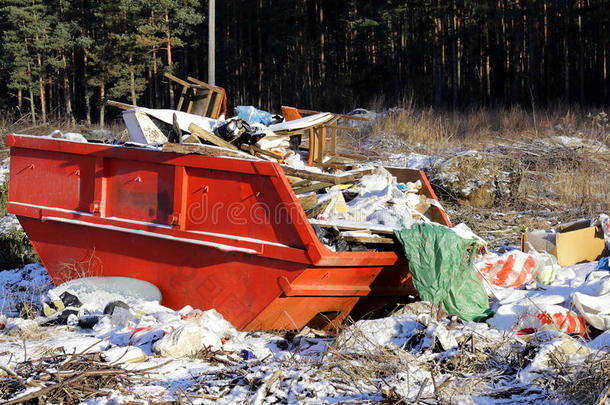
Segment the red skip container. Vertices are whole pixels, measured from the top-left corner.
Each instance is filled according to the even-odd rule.
[[[339,324],[358,305],[355,312],[362,314],[386,304],[400,302],[414,292],[406,259],[395,252],[332,252],[319,241],[278,163],[171,153],[147,149],[77,142],[24,135],[7,135],[6,142],[11,150],[8,211],[16,215],[54,282],[58,284],[73,278],[89,276],[124,276],[149,281],[161,289],[164,305],[177,309],[187,305],[206,310],[214,308],[240,330],[267,329],[298,329],[305,326],[326,327]],[[422,180],[424,194],[436,199],[423,171],[400,169],[393,171],[400,181]],[[432,206],[432,220],[448,225],[449,221],[442,210]]]

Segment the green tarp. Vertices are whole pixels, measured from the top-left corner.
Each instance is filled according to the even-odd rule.
[[[493,314],[489,307],[488,297],[483,286],[474,269],[473,260],[480,242],[475,239],[464,239],[447,227],[422,223],[418,223],[412,227],[395,232],[398,239],[402,244],[407,258],[414,285],[422,300],[443,304],[443,309],[448,313],[457,315],[463,320],[483,321]]]

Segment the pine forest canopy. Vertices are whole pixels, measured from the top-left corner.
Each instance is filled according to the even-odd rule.
[[[462,108],[471,106],[506,105],[544,106],[559,102],[606,106],[610,104],[610,53],[609,44],[610,0],[480,0],[410,0],[348,1],[314,0],[228,0],[216,3],[216,83],[226,89],[231,107],[242,103],[277,112],[281,104],[315,109],[341,111],[381,100],[388,106],[408,98],[436,108]],[[177,93],[162,73],[169,72],[180,77],[207,78],[207,4],[196,0],[2,0],[0,4],[2,40],[0,44],[0,110],[16,109],[38,121],[54,118],[66,118],[105,123],[104,99],[112,99],[155,108],[173,107]]]

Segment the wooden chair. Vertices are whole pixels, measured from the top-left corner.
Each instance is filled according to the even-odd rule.
[[[332,113],[333,118],[323,124],[317,126],[313,126],[304,130],[309,133],[309,145],[308,164],[311,166],[324,165],[324,157],[326,153],[327,129],[330,129],[331,134],[330,143],[330,151],[329,155],[335,157],[343,157],[361,160],[362,156],[358,155],[337,154],[337,130],[356,130],[355,128],[338,126],[336,125],[339,119],[346,119],[364,121],[369,121],[365,118]],[[299,109],[294,107],[282,106],[281,108],[282,114],[287,121],[295,120],[301,118],[305,115],[319,114],[321,112],[317,111]]]
[[[188,82],[183,80],[168,73],[165,73],[164,76],[178,84],[182,85],[182,89],[179,101],[176,110],[211,118],[217,119],[223,110],[226,116],[226,93],[223,88],[216,86],[212,86],[202,81],[191,77],[187,77]]]

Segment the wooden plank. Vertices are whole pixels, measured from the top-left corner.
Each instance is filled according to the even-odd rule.
[[[209,84],[198,79],[190,76],[187,76],[187,80],[195,84],[208,89],[213,89],[214,87]]]
[[[165,152],[169,152],[187,154],[197,154],[216,157],[228,157],[239,158],[249,160],[258,160],[257,158],[242,152],[218,147],[210,145],[185,143],[181,144],[171,143],[164,143],[162,149]]]
[[[333,222],[324,221],[320,220],[310,219],[309,222],[313,225],[317,225],[321,227],[330,228],[336,228],[340,230],[353,231],[370,231],[374,233],[389,235],[394,235],[394,230],[389,227],[381,225],[377,226],[374,226],[366,224],[343,224],[337,221]]]
[[[331,113],[334,115],[341,118],[346,119],[362,121],[370,121],[369,119],[361,117],[345,115],[343,114],[339,114]],[[321,112],[319,111],[309,110],[303,109],[297,109],[300,113],[309,115],[312,114],[317,114]]]
[[[217,119],[220,115],[222,109],[223,103],[223,102],[226,96],[224,89],[220,88],[214,92],[217,94],[217,95],[214,106],[212,110],[211,117]]]
[[[353,167],[356,161],[340,157],[335,155],[329,159],[322,163],[315,163],[311,166],[318,167],[333,168],[335,169],[348,170],[349,167]]]
[[[182,86],[189,87],[193,86],[193,84],[187,82],[171,74],[166,72],[164,75],[166,77],[173,81],[174,81],[182,85]]]
[[[238,150],[237,147],[224,140],[212,133],[207,131],[193,123],[191,123],[188,128],[190,132],[198,136],[204,140],[209,142],[215,145],[220,147],[234,150]]]
[[[314,183],[310,185],[298,188],[297,188],[293,190],[296,195],[301,194],[313,191],[320,190],[320,189],[329,187],[334,185],[332,183],[320,182],[316,183]]]
[[[366,244],[393,244],[396,242],[391,238],[382,237],[366,236],[341,236],[347,242],[359,243]]]
[[[298,177],[305,179],[330,183],[335,184],[341,184],[354,182],[363,176],[373,173],[376,170],[373,168],[363,168],[344,172],[338,175],[336,175],[325,173],[317,173],[306,170],[298,169],[285,165],[281,165],[286,175]]]
[[[291,184],[292,187],[295,188],[303,187],[311,184],[311,181],[309,180],[301,180]]]
[[[202,114],[203,116],[207,116],[208,111],[209,107],[212,97],[213,92],[212,89],[208,89],[207,92],[207,94],[205,96],[205,101],[202,102]]]
[[[314,157],[314,162],[323,162],[326,146],[326,127],[318,128],[313,130],[317,139],[318,145],[318,150]]]
[[[325,128],[337,130],[353,131],[357,131],[359,130],[358,128],[341,126],[331,125],[324,125]]]
[[[137,108],[137,106],[129,104],[123,103],[117,101],[111,100],[107,100],[106,103],[106,105],[119,108],[124,110],[128,110],[132,109]]]
[[[283,160],[283,156],[274,153],[260,148],[255,145],[250,145],[242,144],[240,148],[242,150],[252,154],[254,154],[254,152],[262,154],[266,156],[268,156],[277,160]]]
[[[311,194],[299,196],[297,197],[301,206],[303,210],[309,210],[316,206],[317,204],[317,195],[314,193]]]
[[[184,86],[183,86],[179,100],[176,110],[180,111],[182,110],[182,106],[183,104],[187,93],[188,87]]]
[[[358,154],[353,154],[340,152],[335,155],[335,156],[344,158],[356,160],[361,161],[367,161],[370,159],[366,156]]]
[[[201,144],[201,142],[199,138],[195,135],[191,134],[182,142],[185,143],[190,143],[197,144]]]

